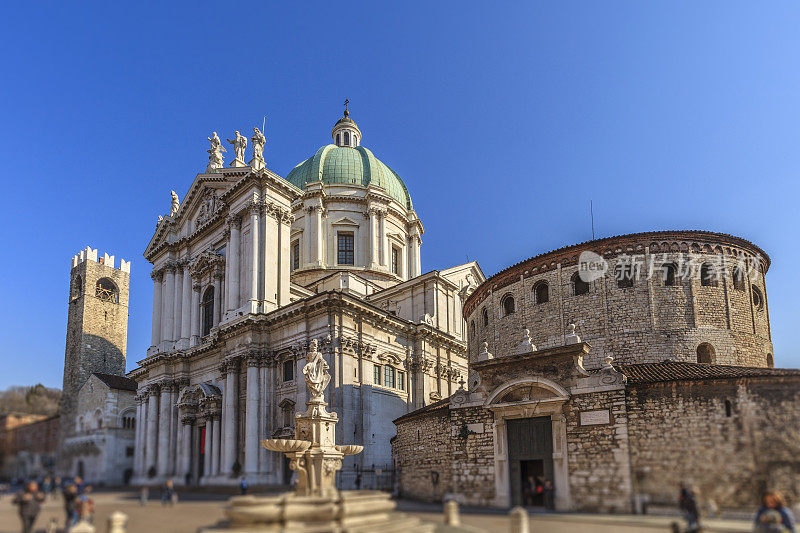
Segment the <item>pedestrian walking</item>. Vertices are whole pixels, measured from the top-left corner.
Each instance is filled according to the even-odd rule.
[[[785,500],[780,492],[766,492],[762,498],[762,504],[756,514],[754,521],[754,533],[796,533],[794,516],[786,504]]]
[[[139,501],[141,506],[145,506],[149,498],[149,487],[146,486],[142,486],[140,490],[139,497]]]
[[[248,483],[245,477],[243,476],[240,481],[240,494],[244,496],[247,492],[248,488]]]
[[[696,532],[701,530],[699,509],[697,503],[695,490],[682,483],[678,500],[679,506],[687,522],[687,531],[691,533]]]
[[[44,494],[39,491],[38,484],[34,481],[29,481],[23,490],[18,493],[12,502],[18,506],[18,510],[22,526],[22,533],[32,533],[34,524],[41,508],[41,504],[44,500]]]
[[[78,496],[77,486],[73,484],[69,484],[64,488],[63,495],[66,518],[65,527],[68,529],[76,524],[78,520],[77,500]]]

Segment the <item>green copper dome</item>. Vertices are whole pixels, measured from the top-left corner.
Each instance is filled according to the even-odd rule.
[[[363,186],[373,185],[384,188],[386,193],[408,209],[412,209],[412,203],[406,187],[400,177],[390,168],[373,155],[371,151],[362,146],[350,147],[330,144],[320,148],[314,156],[298,164],[286,177],[288,181],[299,188],[304,189],[307,183],[318,181],[329,184],[353,184]]]

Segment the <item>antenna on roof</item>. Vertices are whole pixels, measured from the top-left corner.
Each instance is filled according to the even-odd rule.
[[[593,203],[591,199],[590,200],[590,212],[591,224],[592,236],[592,240],[595,240],[594,219],[593,216]]]

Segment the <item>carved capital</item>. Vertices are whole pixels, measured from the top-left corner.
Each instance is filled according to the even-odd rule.
[[[150,275],[152,280],[156,283],[161,283],[163,279],[163,271],[160,269],[156,270],[153,270]]]
[[[158,396],[160,393],[160,384],[158,383],[151,383],[146,387],[147,393],[151,396]]]
[[[239,216],[235,214],[231,214],[226,218],[225,222],[229,229],[229,230],[233,228],[238,229],[240,228],[241,220]]]
[[[261,212],[261,204],[256,200],[258,199],[254,199],[254,200],[248,203],[246,207],[250,213],[252,215],[259,216]]]
[[[263,358],[259,352],[255,351],[251,351],[246,354],[245,359],[244,359],[247,367],[257,367],[261,366],[261,362]]]

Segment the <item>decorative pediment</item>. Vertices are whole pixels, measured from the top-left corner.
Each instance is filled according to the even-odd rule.
[[[348,217],[342,217],[330,223],[334,226],[340,225],[338,226],[353,226],[357,227],[361,225],[360,224]]]
[[[536,403],[557,401],[562,402],[568,400],[570,395],[566,389],[553,381],[540,377],[525,377],[501,384],[489,395],[486,401],[485,406],[532,402]]]

